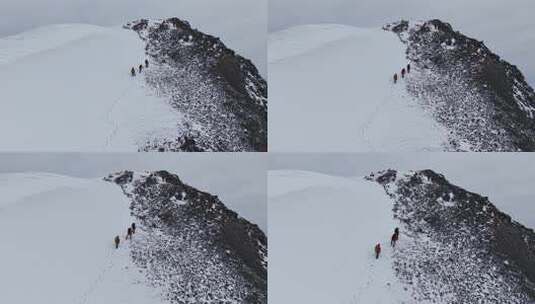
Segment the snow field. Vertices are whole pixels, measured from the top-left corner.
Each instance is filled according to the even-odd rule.
[[[270,151],[314,152],[397,151],[440,151],[446,139],[446,133],[407,93],[403,80],[393,85],[393,75],[407,65],[404,46],[395,34],[378,29],[368,29],[339,25],[328,24],[299,26],[270,34],[268,52],[270,95]]]
[[[2,289],[0,296],[0,303],[55,303],[60,304],[85,303],[163,303],[156,289],[149,288],[142,273],[133,265],[130,258],[129,241],[125,241],[126,229],[132,221],[129,215],[129,201],[117,185],[98,180],[81,179],[42,173],[0,174],[0,191],[5,195],[0,205],[0,285]],[[120,248],[115,250],[113,240],[116,234],[121,236]]]
[[[392,217],[391,202],[379,185],[363,180],[355,180],[302,171],[270,171],[268,175],[268,207],[270,262],[268,285],[270,300],[274,303],[397,303],[408,300],[408,296],[395,276],[392,266],[392,250],[390,246],[390,237],[396,225]],[[377,242],[381,242],[382,252],[380,259],[376,260],[372,250]]]
[[[143,79],[139,75],[134,78],[130,76],[130,68],[141,64],[145,59],[144,44],[135,32],[117,27],[110,28],[77,24],[48,26],[10,37],[0,39],[0,74],[2,109],[0,113],[0,150],[21,151],[35,150],[46,151],[135,151],[150,138],[176,136],[177,121],[181,120],[181,115],[144,85]]]

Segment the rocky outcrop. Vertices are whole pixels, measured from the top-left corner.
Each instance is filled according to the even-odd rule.
[[[405,173],[400,173],[394,170],[388,170],[368,176],[368,178],[382,185],[393,200],[393,214],[400,224],[401,235],[399,245],[394,252],[394,262],[396,274],[411,292],[417,302],[445,303],[492,303],[532,303],[535,299],[535,232],[514,221],[507,215],[496,208],[486,197],[465,190],[448,182],[445,177],[430,170]]]
[[[106,180],[118,184],[131,200],[131,213],[138,221],[139,230],[143,232],[132,241],[132,259],[146,274],[148,281],[164,290],[166,298],[172,303],[267,303],[267,239],[264,233],[255,225],[240,217],[234,212],[228,209],[216,196],[198,190],[182,182],[178,176],[162,171],[140,174],[127,171],[109,175]]]
[[[180,125],[181,132],[176,140],[157,141],[147,142],[142,150],[147,151],[267,151],[267,85],[251,61],[244,58],[225,46],[220,39],[203,33],[191,27],[188,22],[175,18],[153,21],[143,19],[129,23],[124,27],[136,31],[146,44],[146,52],[151,64],[150,69],[145,69],[144,76],[147,84],[155,90],[158,95],[166,97],[171,105],[184,115],[186,122]]]
[[[407,47],[407,58],[412,68],[406,83],[408,91],[426,108],[430,109],[435,119],[449,130],[449,150],[460,151],[535,151],[535,93],[525,80],[520,70],[490,51],[483,42],[466,36],[452,28],[450,24],[437,20],[431,20],[426,22],[413,22],[403,21],[387,25],[385,29],[396,33]]]

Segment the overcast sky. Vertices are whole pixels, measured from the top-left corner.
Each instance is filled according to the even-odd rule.
[[[241,55],[252,60],[263,75],[266,76],[266,38],[267,16],[267,0],[147,0],[0,0],[0,37],[11,35],[45,25],[63,23],[86,23],[107,26],[121,25],[138,18],[162,18],[175,16],[189,21],[193,27],[209,34],[221,37],[223,42],[229,47],[235,50]]]
[[[218,196],[227,206],[252,222],[259,225],[263,231],[267,233],[266,183],[267,157],[261,153],[125,153],[89,153],[85,154],[73,153],[26,153],[10,154],[0,154],[0,173],[17,172],[46,172],[78,177],[93,178],[101,178],[111,173],[123,170],[143,171],[166,170],[177,174],[182,181],[196,188]]]
[[[373,172],[390,168],[400,170],[415,170],[430,169],[443,174],[450,182],[470,191],[489,197],[490,201],[503,211],[509,214],[517,221],[527,226],[535,229],[535,153],[421,153],[399,154],[376,153],[372,154],[361,153],[356,154],[274,154],[270,156],[269,169],[294,169],[307,170],[342,176],[363,176]]]
[[[467,35],[483,41],[493,51],[512,64],[519,66],[531,85],[535,86],[535,56],[532,52],[535,48],[535,0],[452,0],[444,1],[422,0],[406,0],[400,1],[380,0],[269,0],[269,31],[275,31],[301,24],[322,23],[334,23],[352,25],[362,27],[380,27],[387,23],[401,19],[416,20],[423,20],[438,18],[451,23],[453,27]]]

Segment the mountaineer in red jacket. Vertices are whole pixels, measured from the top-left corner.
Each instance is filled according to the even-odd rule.
[[[381,251],[381,247],[379,242],[375,247],[376,260],[377,258],[378,260]]]

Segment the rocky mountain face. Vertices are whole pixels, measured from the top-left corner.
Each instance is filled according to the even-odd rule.
[[[533,89],[528,85],[519,69],[490,51],[483,42],[466,36],[452,28],[450,24],[437,20],[432,20],[425,22],[410,23],[406,20],[387,25],[383,29],[394,32],[407,47],[406,53],[412,69],[405,82],[409,93],[431,112],[435,119],[449,130],[450,134],[447,150],[460,151],[535,151],[535,94]]]
[[[131,200],[131,215],[136,218],[140,232],[136,234],[131,246],[131,256],[135,264],[142,269],[150,283],[164,291],[164,296],[171,303],[189,304],[200,303],[267,303],[267,239],[264,233],[255,225],[240,217],[234,212],[228,209],[217,197],[184,184],[177,176],[164,171],[141,174],[125,171],[107,176],[105,180],[116,183]]]
[[[448,182],[445,177],[430,170],[426,170],[402,174],[394,170],[387,170],[366,177],[382,185],[387,193],[393,200],[393,215],[399,222],[401,234],[399,242],[394,251],[394,265],[397,276],[410,292],[417,303],[533,303],[535,299],[535,232],[513,221],[510,217],[499,210],[485,197],[465,190]]]
[[[227,47],[217,38],[203,33],[191,27],[188,22],[175,18],[170,18],[165,20],[153,21],[142,19],[129,23],[125,27],[137,32],[146,45],[146,53],[150,62],[150,68],[146,69],[143,74],[147,84],[155,90],[157,95],[166,97],[171,105],[184,115],[184,120],[179,127],[181,131],[176,140],[154,140],[148,143],[140,150],[147,151],[267,151],[267,84],[251,61],[242,57]]]

